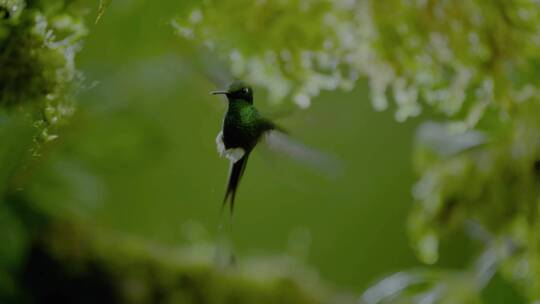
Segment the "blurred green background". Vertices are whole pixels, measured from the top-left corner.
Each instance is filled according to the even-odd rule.
[[[169,22],[188,5],[177,1],[144,2],[115,1],[99,24],[91,27],[91,31],[78,58],[78,66],[84,72],[89,88],[81,91],[78,97],[80,105],[68,128],[63,129],[57,143],[46,154],[30,186],[33,198],[54,212],[66,208],[87,218],[92,224],[173,246],[185,244],[187,234],[198,224],[206,233],[201,238],[215,239],[219,222],[219,212],[228,170],[228,161],[218,158],[214,140],[219,130],[226,105],[223,100],[207,93],[218,85],[206,77],[207,71],[196,51],[175,35]],[[307,263],[320,270],[322,277],[346,289],[359,292],[381,276],[416,264],[405,233],[406,216],[411,204],[411,189],[414,179],[411,164],[411,148],[416,122],[396,123],[391,111],[379,113],[371,109],[365,85],[361,85],[352,92],[326,93],[313,101],[313,106],[306,110],[291,109],[278,121],[300,141],[337,156],[345,165],[345,173],[333,180],[286,159],[274,156],[263,148],[256,150],[240,189],[231,237],[238,257],[294,253],[295,244],[289,244],[299,233],[308,245]],[[281,108],[266,101],[264,91],[256,89],[256,106],[270,115]]]
[[[141,1],[101,1],[102,19],[94,23],[100,2],[87,0],[0,0],[0,243],[8,244],[0,252],[0,302],[12,303],[290,303],[399,303],[523,303],[540,299],[540,231],[537,218],[540,213],[540,125],[539,88],[540,9],[534,1],[343,1]],[[234,80],[232,75],[242,75],[254,85],[256,106],[301,142],[338,158],[343,164],[343,173],[334,178],[259,147],[255,150],[238,193],[233,223],[221,228],[220,212],[229,164],[217,154],[215,142],[227,104],[224,99],[208,94]],[[227,260],[230,245],[235,259]]]

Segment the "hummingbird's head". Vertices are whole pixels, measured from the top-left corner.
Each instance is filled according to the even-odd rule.
[[[253,102],[253,91],[251,87],[244,83],[240,81],[236,81],[231,84],[227,90],[214,91],[210,93],[215,95],[222,94],[226,95],[229,101],[238,100],[243,100],[248,102],[252,104]]]

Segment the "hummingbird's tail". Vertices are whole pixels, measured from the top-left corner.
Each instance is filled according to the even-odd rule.
[[[223,202],[222,209],[224,208],[230,197],[230,212],[232,217],[234,209],[234,204],[236,192],[241,178],[242,177],[246,167],[248,158],[250,153],[245,153],[245,155],[236,162],[231,162],[231,166],[229,178],[227,188]]]

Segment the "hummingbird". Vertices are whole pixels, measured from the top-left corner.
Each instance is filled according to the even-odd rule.
[[[230,171],[225,196],[223,202],[224,207],[230,199],[230,212],[233,213],[236,194],[240,181],[245,171],[250,154],[267,132],[274,130],[283,130],[271,121],[263,117],[253,105],[253,89],[246,84],[240,81],[236,81],[231,84],[227,90],[213,91],[212,95],[222,94],[226,96],[228,103],[228,109],[223,120],[222,129],[218,134],[216,138],[216,143],[218,151],[221,157],[226,157],[230,162]]]
[[[218,152],[221,157],[226,157],[230,162],[229,176],[226,190],[222,205],[222,209],[230,200],[230,213],[233,214],[236,194],[240,181],[245,171],[250,154],[260,141],[264,140],[272,150],[284,153],[329,173],[337,167],[338,163],[327,156],[292,140],[287,136],[288,132],[260,114],[253,104],[253,88],[241,81],[235,81],[225,90],[221,90],[210,92],[214,95],[225,95],[228,102],[228,108],[224,117],[221,130],[216,137],[216,143]]]

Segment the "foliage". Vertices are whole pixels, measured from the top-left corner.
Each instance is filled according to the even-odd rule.
[[[491,235],[489,244],[485,243],[481,252],[487,252],[495,244],[502,244],[504,254],[498,255],[495,270],[534,301],[540,299],[540,262],[538,228],[540,196],[538,192],[540,145],[538,118],[540,114],[538,95],[540,76],[537,71],[540,51],[539,29],[540,11],[536,2],[531,0],[497,1],[423,1],[403,0],[381,1],[324,1],[256,1],[239,0],[235,1],[207,1],[192,10],[188,17],[176,19],[173,25],[180,35],[225,56],[234,74],[267,89],[275,102],[290,97],[301,107],[309,106],[311,98],[318,95],[321,90],[351,89],[360,77],[368,77],[373,105],[378,110],[387,109],[389,97],[397,104],[395,116],[398,121],[420,115],[423,107],[446,122],[427,124],[420,128],[415,150],[415,164],[421,179],[413,190],[417,203],[411,215],[409,228],[412,242],[422,261],[429,264],[437,262],[440,238],[452,231],[466,231],[469,224],[479,225]],[[479,284],[473,292],[479,295],[487,284]],[[434,293],[433,301],[445,299],[444,293]]]
[[[23,174],[40,152],[43,144],[56,138],[58,127],[66,123],[73,112],[72,96],[78,85],[80,75],[75,66],[74,58],[79,48],[80,39],[86,35],[86,29],[82,22],[80,9],[74,1],[42,1],[0,0],[0,137],[2,141],[0,149],[0,240],[4,245],[0,253],[0,302],[4,301],[15,294],[17,289],[14,275],[26,251],[30,236],[28,229],[10,206],[8,196],[12,193],[21,191]]]
[[[28,119],[35,125],[39,135],[36,139],[41,142],[55,139],[56,135],[52,134],[57,126],[63,124],[73,111],[72,96],[74,89],[74,85],[81,77],[75,68],[75,55],[80,47],[80,39],[86,35],[87,31],[80,16],[80,11],[72,1],[32,1],[28,3],[22,0],[1,0],[0,5],[1,17],[0,24],[0,67],[0,104],[11,112],[2,115],[15,115],[14,112],[23,108]]]
[[[534,96],[534,84],[528,76],[534,76],[534,65],[538,48],[535,5],[533,1],[494,2],[470,1],[466,4],[435,1],[256,1],[239,1],[205,1],[203,5],[194,9],[187,18],[177,20],[173,25],[185,38],[193,38],[227,55],[232,69],[236,76],[246,78],[268,89],[276,99],[282,99],[290,94],[297,103],[304,105],[305,98],[318,95],[321,89],[351,88],[359,76],[368,76],[371,85],[373,105],[378,109],[387,108],[387,95],[391,94],[398,105],[396,116],[399,121],[420,114],[420,100],[451,117],[462,117],[466,126],[474,127],[486,109],[493,107],[507,115],[515,103]]]

